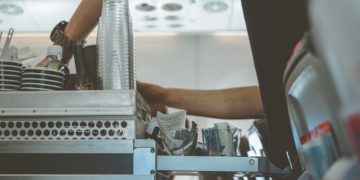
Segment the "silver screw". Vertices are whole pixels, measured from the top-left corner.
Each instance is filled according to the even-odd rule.
[[[255,160],[254,159],[250,159],[249,162],[250,165],[255,165]]]

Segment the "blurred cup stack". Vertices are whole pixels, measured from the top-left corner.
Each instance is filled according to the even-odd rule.
[[[18,52],[17,48],[13,47],[11,47],[11,43],[14,31],[14,29],[10,28],[5,41],[4,46],[1,50],[0,57],[0,91],[8,91],[17,90],[20,86],[22,74],[23,66],[21,62],[19,61],[17,56]],[[0,31],[0,41],[2,38],[2,31]]]
[[[22,63],[17,61],[4,60],[0,60],[0,91],[10,91],[19,89],[20,87],[21,80],[23,68],[22,67]]]
[[[21,81],[21,90],[26,91],[45,91],[62,90],[64,85],[64,81],[65,75],[63,72],[50,69],[44,67],[40,67],[38,68],[32,68],[24,69],[23,75]]]
[[[130,16],[128,0],[104,0],[102,12],[102,16],[100,17],[97,40],[98,50],[98,74],[97,81],[98,89],[109,90],[124,90],[135,89],[136,80],[135,79],[134,46],[134,41]]]

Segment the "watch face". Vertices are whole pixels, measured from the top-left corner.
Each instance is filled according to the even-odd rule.
[[[50,38],[53,42],[55,42],[58,35],[56,35],[59,31],[62,32],[63,32],[65,28],[68,23],[69,22],[63,21],[62,21],[58,23],[54,28],[51,33]]]
[[[64,34],[64,30],[68,22],[64,21],[62,21],[56,25],[52,32],[51,33],[50,37],[51,41],[58,45],[62,46],[64,48],[72,48],[73,45],[76,44],[77,41],[74,41],[70,39]],[[84,43],[86,42],[82,40],[78,42]]]
[[[53,34],[52,39],[53,37],[52,42],[53,40],[54,44],[64,47],[72,47],[73,43],[74,45],[73,41],[69,40],[68,36],[67,38],[66,35],[62,32],[64,31],[56,30],[55,31]]]

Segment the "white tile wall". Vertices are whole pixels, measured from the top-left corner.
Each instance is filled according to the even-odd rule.
[[[173,36],[161,37],[139,37],[136,44],[137,50],[136,56],[137,58],[137,76],[139,80],[154,83],[168,87],[175,87],[194,88],[198,85],[196,84],[197,68],[197,57],[198,53],[197,50],[196,37],[190,36]]]

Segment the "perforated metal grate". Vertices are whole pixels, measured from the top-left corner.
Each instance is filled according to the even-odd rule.
[[[132,138],[131,132],[127,131],[127,129],[133,129],[130,127],[134,126],[134,121],[122,121],[113,120],[109,121],[0,121],[0,141],[19,140],[68,140],[91,139],[125,139]]]

